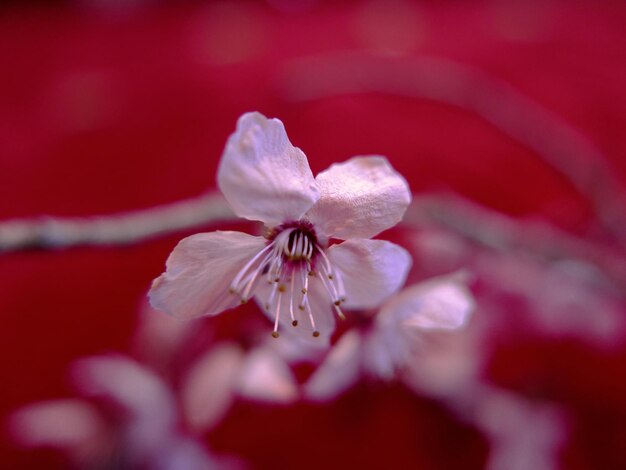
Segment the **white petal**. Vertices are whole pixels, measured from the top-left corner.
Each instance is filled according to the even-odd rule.
[[[215,425],[228,411],[233,400],[233,391],[244,357],[243,353],[239,347],[234,344],[226,343],[211,350],[197,361],[193,365],[184,379],[181,396],[182,404],[186,418],[192,428],[196,430],[206,430]]]
[[[246,359],[242,368],[237,386],[237,390],[241,396],[255,400],[273,403],[289,403],[295,400],[297,396],[296,380],[287,364],[272,351],[265,349],[258,349],[251,352]]]
[[[455,329],[464,325],[474,308],[475,304],[472,295],[464,284],[458,280],[458,276],[453,275],[437,278],[409,287],[387,304],[380,312],[380,318],[393,317],[399,321],[405,326],[423,329]]]
[[[337,245],[333,245],[326,251],[333,267],[339,270],[345,286],[347,300],[346,307],[356,309],[376,307],[403,285],[411,264],[411,257],[405,249],[391,242],[380,240],[349,240]]]
[[[225,197],[238,216],[253,220],[259,220],[269,225],[276,225],[288,220],[298,220],[319,198],[319,191],[304,153],[290,143],[282,122],[277,119],[268,119],[260,113],[254,112],[242,115],[238,121],[235,133],[230,136],[223,154],[218,171],[218,184]]]
[[[362,341],[359,334],[355,331],[349,331],[341,337],[341,338],[329,353],[324,361],[310,378],[304,387],[304,393],[307,398],[317,401],[328,401],[333,399],[353,386],[358,381],[360,371],[360,358]]]
[[[196,234],[182,240],[173,250],[166,263],[167,271],[154,281],[149,294],[151,304],[156,309],[180,318],[190,318],[202,315],[214,315],[240,304],[240,297],[229,293],[230,284],[241,269],[259,252],[265,247],[265,239],[238,232],[218,231],[217,232]]]
[[[313,352],[321,348],[325,349],[329,346],[331,336],[335,329],[335,320],[332,302],[318,278],[310,277],[307,297],[315,323],[315,328],[311,325],[308,309],[302,310],[298,308],[301,303],[302,296],[299,285],[294,292],[293,306],[294,316],[299,326],[293,327],[290,312],[290,291],[289,286],[281,296],[279,327],[279,333],[281,337],[276,340],[281,341],[283,335],[287,336],[286,340],[299,342],[302,346],[309,349]],[[276,309],[270,306],[270,310],[265,308],[270,296],[271,286],[264,282],[257,290],[256,297],[259,306],[273,323],[276,317]],[[312,336],[314,329],[321,334],[317,337]]]
[[[321,198],[306,216],[312,222],[322,235],[341,239],[360,238],[369,238],[397,224],[402,218],[411,200],[410,189],[405,179],[391,167],[386,158],[378,156],[369,156],[365,157],[355,157],[345,162],[331,165],[329,169],[317,175],[316,180],[321,192]]]

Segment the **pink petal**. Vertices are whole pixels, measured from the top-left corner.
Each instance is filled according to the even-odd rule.
[[[304,393],[307,398],[317,401],[330,401],[353,386],[357,381],[361,372],[360,365],[360,357],[362,346],[361,336],[355,330],[345,333],[329,353],[322,364],[311,377],[304,387]]]
[[[43,402],[30,405],[23,408],[13,414],[9,422],[11,434],[20,444],[31,447],[41,446],[58,448],[79,454],[96,454],[106,448],[109,443],[104,441],[106,434],[106,425],[95,408],[83,400],[68,399]]]
[[[343,163],[334,164],[315,178],[320,190],[321,196],[318,202],[309,212],[306,217],[312,222],[322,235],[341,239],[360,238],[369,238],[397,224],[402,218],[411,200],[411,194],[406,180],[392,168],[386,158],[378,156],[355,157]]]
[[[183,383],[181,398],[183,409],[188,422],[193,429],[204,430],[211,428],[221,420],[229,409],[233,399],[233,390],[244,359],[244,355],[240,348],[234,344],[226,343],[211,350],[197,361],[188,372]]]
[[[195,326],[193,322],[185,322],[171,316],[165,315],[151,307],[145,299],[140,308],[138,321],[133,340],[133,349],[141,361],[159,369],[168,367],[171,363],[172,358],[182,346]]]
[[[139,460],[153,452],[171,433],[177,421],[177,410],[173,395],[167,386],[157,375],[134,361],[123,356],[115,356],[111,355],[82,359],[75,363],[72,371],[76,385],[83,393],[108,399],[123,410],[125,424],[124,437],[130,453],[129,458]]]
[[[288,220],[298,220],[319,198],[319,191],[304,153],[290,143],[282,122],[277,119],[269,119],[257,112],[243,114],[238,121],[235,133],[230,136],[223,154],[218,171],[218,183],[222,192],[236,214],[247,219],[258,220],[270,225],[276,225]]]
[[[295,378],[287,364],[275,353],[266,349],[258,349],[252,351],[245,360],[237,385],[237,390],[240,395],[247,398],[259,401],[284,404],[292,402],[297,398],[297,386]]]
[[[182,240],[174,249],[167,260],[165,273],[155,280],[149,293],[150,301],[153,307],[171,315],[182,318],[190,318],[202,315],[214,315],[240,304],[240,297],[228,293],[230,284],[246,263],[265,247],[265,239],[238,232],[218,231],[217,232],[196,234]]]
[[[378,306],[388,297],[395,292],[403,285],[411,264],[411,257],[405,249],[391,242],[380,240],[365,240],[349,240],[337,245],[333,245],[327,250],[327,254],[333,266],[339,271],[344,283],[347,298],[346,307],[356,309],[372,308]]]
[[[452,275],[437,278],[409,287],[387,304],[380,313],[380,317],[391,316],[401,321],[403,326],[424,329],[456,329],[464,325],[474,309],[475,303],[471,294],[465,285],[458,280],[458,276]]]

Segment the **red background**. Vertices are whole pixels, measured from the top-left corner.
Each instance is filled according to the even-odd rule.
[[[72,216],[115,213],[193,197],[215,187],[215,169],[224,144],[240,114],[253,109],[283,120],[292,142],[306,152],[314,173],[356,154],[383,153],[407,179],[414,193],[451,189],[492,208],[518,216],[539,215],[574,233],[585,235],[594,224],[589,203],[532,151],[509,138],[474,114],[432,101],[373,94],[342,96],[301,103],[288,101],[278,87],[281,71],[296,58],[342,51],[392,55],[397,60],[426,56],[447,58],[476,67],[509,84],[585,134],[613,163],[618,180],[626,177],[626,5],[619,2],[429,2],[402,4],[386,10],[360,2],[315,3],[301,11],[283,11],[268,3],[180,3],[176,6],[139,2],[134,10],[102,8],[89,1],[70,4],[14,4],[0,8],[0,220],[47,215]],[[128,247],[21,252],[1,255],[0,264],[0,416],[29,402],[71,395],[64,371],[76,357],[111,351],[127,351],[136,320],[136,311],[151,280],[162,271],[164,259],[182,234]],[[240,454],[262,468],[335,463],[357,467],[481,468],[487,447],[481,436],[453,420],[438,404],[415,398],[403,389],[360,388],[332,405],[267,411],[241,404],[210,438],[214,449]],[[493,362],[493,377],[507,387],[524,390],[530,377],[544,377],[545,394],[577,407],[581,422],[562,459],[566,468],[618,468],[626,447],[625,414],[624,349],[606,354],[576,344],[509,338]],[[52,452],[27,453],[6,442],[0,452],[5,468],[47,468],[60,462]]]

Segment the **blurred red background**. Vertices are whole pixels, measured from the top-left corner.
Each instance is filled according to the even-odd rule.
[[[252,109],[283,120],[292,142],[306,152],[314,173],[356,154],[385,154],[416,193],[451,190],[494,209],[519,217],[543,218],[574,234],[610,244],[599,232],[591,203],[534,151],[512,139],[477,114],[439,101],[375,93],[338,95],[309,101],[293,101],[283,87],[294,61],[349,52],[401,64],[417,58],[443,58],[481,70],[498,83],[506,83],[585,136],[608,158],[615,179],[623,184],[626,176],[626,4],[619,2],[522,1],[440,2],[186,2],[174,3],[83,0],[70,3],[12,3],[0,10],[0,219],[107,214],[143,208],[191,197],[215,188],[215,172],[222,148],[239,115]],[[65,372],[72,359],[105,351],[128,351],[138,308],[152,279],[162,271],[166,256],[182,234],[130,246],[7,253],[0,260],[1,364],[0,416],[30,402],[72,395]],[[210,437],[214,449],[241,455],[262,469],[341,465],[366,468],[482,468],[487,446],[484,437],[447,414],[439,404],[415,397],[400,387],[382,390],[362,386],[334,404],[271,410],[240,404]],[[564,468],[624,468],[626,448],[625,347],[602,352],[573,340],[551,341],[530,335],[504,337],[489,370],[492,381],[527,395],[537,394],[572,406],[578,421],[561,457]],[[0,451],[4,468],[50,468],[63,465],[56,453],[19,450],[7,440]],[[307,72],[314,83],[320,70],[312,66]]]

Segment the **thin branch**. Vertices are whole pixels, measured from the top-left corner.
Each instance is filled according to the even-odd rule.
[[[48,249],[53,248],[67,248],[83,245],[94,246],[131,244],[167,234],[204,225],[208,223],[232,219],[234,215],[222,196],[217,194],[208,194],[196,198],[128,213],[78,218],[67,218],[47,216],[23,220],[11,220],[0,223],[0,252],[14,251],[38,248]]]
[[[578,259],[593,265],[624,289],[626,285],[626,253],[620,248],[616,248],[577,237],[541,220],[520,220],[483,207],[460,197],[452,196],[431,196],[416,196],[405,216],[404,223],[415,226],[439,226],[452,231],[477,244],[499,251],[522,251],[550,260]]]

